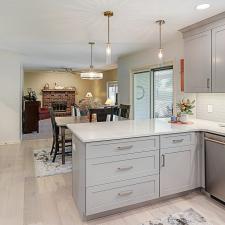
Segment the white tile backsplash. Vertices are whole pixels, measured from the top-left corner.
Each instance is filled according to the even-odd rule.
[[[196,118],[201,119],[211,120],[212,121],[225,122],[225,94],[215,94],[209,93],[211,94],[206,93],[208,94],[197,94],[196,97]],[[209,104],[209,110],[212,106],[212,112],[208,112],[208,106]]]

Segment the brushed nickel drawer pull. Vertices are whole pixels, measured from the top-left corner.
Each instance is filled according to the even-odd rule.
[[[120,171],[133,169],[133,166],[128,166],[126,167],[122,167],[116,168]]]
[[[125,150],[130,149],[134,146],[133,145],[130,145],[126,146],[121,146],[117,147],[117,150]]]
[[[131,190],[127,190],[129,191],[123,191],[118,193],[119,196],[126,196],[132,194],[134,192]]]
[[[207,141],[213,142],[218,144],[225,145],[225,142],[220,141],[209,138],[205,137],[204,139]]]
[[[180,143],[184,141],[184,139],[181,139],[177,140],[173,140],[173,143]]]
[[[210,80],[211,79],[207,78],[207,87],[209,90],[210,86]]]
[[[165,155],[163,153],[161,157],[162,157],[162,165],[160,166],[165,167]]]

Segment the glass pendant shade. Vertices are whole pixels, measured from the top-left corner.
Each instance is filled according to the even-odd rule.
[[[111,45],[112,44],[108,43],[106,45],[106,62],[107,64],[111,64],[111,57],[112,53],[111,55],[112,52]]]
[[[161,59],[163,58],[163,50],[161,49],[159,49],[158,58]]]
[[[91,70],[87,72],[83,72],[80,74],[81,78],[81,79],[96,80],[103,79],[103,73],[96,72],[92,69],[89,69]]]
[[[155,22],[159,25],[159,48],[158,57],[161,61],[163,59],[163,55],[162,42],[162,25],[166,23],[165,22],[164,20],[159,20]]]
[[[112,46],[111,48],[110,37],[110,17],[114,16],[113,15],[113,12],[111,11],[105,11],[104,14],[105,17],[107,17],[108,26],[107,29],[108,33],[107,34],[106,52],[106,64],[111,64]]]

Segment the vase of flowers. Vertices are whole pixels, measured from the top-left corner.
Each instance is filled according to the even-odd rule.
[[[187,100],[183,99],[178,103],[177,102],[177,107],[179,111],[178,113],[179,119],[180,117],[180,122],[185,123],[187,123],[189,118],[189,115],[193,115],[192,110],[195,106],[194,107],[195,100],[191,101],[188,98]]]

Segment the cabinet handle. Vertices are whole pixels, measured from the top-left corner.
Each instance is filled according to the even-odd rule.
[[[225,145],[225,142],[220,141],[209,138],[205,137],[204,139],[207,141],[208,141],[219,144],[224,145]]]
[[[126,196],[132,194],[134,192],[131,190],[127,190],[129,191],[123,191],[118,193],[119,196]]]
[[[162,163],[161,167],[165,167],[165,155],[163,153],[161,157],[162,157]]]
[[[207,78],[207,88],[210,88],[210,80],[211,79]]]
[[[117,150],[125,150],[130,149],[134,146],[133,145],[130,145],[126,146],[121,146],[117,147]]]
[[[122,167],[116,168],[120,171],[133,169],[133,166],[128,166],[126,167]]]
[[[173,143],[180,143],[184,141],[184,139],[181,139],[177,140],[173,140]]]

